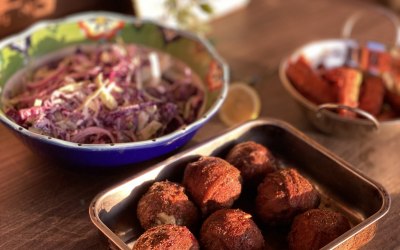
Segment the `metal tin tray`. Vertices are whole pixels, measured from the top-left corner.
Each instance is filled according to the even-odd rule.
[[[126,181],[97,195],[89,207],[89,212],[91,220],[105,238],[112,249],[131,249],[133,242],[143,232],[136,218],[136,206],[140,197],[154,181],[159,180],[181,181],[184,169],[187,163],[196,159],[201,155],[211,155],[224,157],[230,148],[237,143],[248,140],[253,140],[266,146],[277,156],[282,165],[294,167],[312,182],[321,194],[322,200],[322,206],[337,210],[345,214],[352,223],[352,228],[322,249],[348,249],[360,247],[368,242],[374,236],[376,228],[376,222],[388,212],[390,205],[390,197],[384,188],[353,168],[348,164],[291,126],[281,121],[270,119],[249,121],[208,141],[176,155],[132,177]],[[270,230],[262,228],[269,244],[280,249],[285,248],[286,229]]]

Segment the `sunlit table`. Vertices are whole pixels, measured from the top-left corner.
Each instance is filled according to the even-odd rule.
[[[305,119],[297,106],[280,84],[277,71],[281,59],[299,46],[311,40],[338,37],[345,18],[358,9],[365,8],[371,4],[364,1],[332,0],[259,0],[251,2],[248,7],[213,22],[211,36],[218,50],[231,67],[231,79],[236,80],[257,80],[254,86],[262,98],[262,116],[279,118],[292,124],[334,152],[370,177],[381,183],[390,192],[392,199],[391,211],[379,222],[377,234],[373,240],[363,248],[367,249],[394,249],[400,247],[400,227],[398,222],[400,213],[400,131],[387,131],[373,137],[360,139],[336,138],[324,135],[314,130]],[[88,204],[97,193],[143,169],[154,162],[134,166],[117,171],[95,173],[74,171],[62,168],[33,154],[4,127],[0,127],[0,249],[98,249],[104,247],[98,237],[97,232],[88,217]],[[357,29],[357,34],[386,41],[393,39],[392,28],[383,21],[369,20]],[[200,130],[190,145],[193,145],[226,129],[216,116],[210,123]]]

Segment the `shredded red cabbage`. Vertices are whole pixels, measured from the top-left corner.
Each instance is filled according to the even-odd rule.
[[[72,54],[60,60],[43,65],[35,69],[31,75],[23,82],[23,90],[17,95],[7,98],[5,105],[6,115],[22,126],[34,132],[73,142],[91,144],[133,142],[155,138],[167,134],[195,121],[200,115],[204,100],[204,93],[189,67],[163,53],[155,52],[145,48],[133,45],[112,44],[99,46],[86,51],[79,48]]]

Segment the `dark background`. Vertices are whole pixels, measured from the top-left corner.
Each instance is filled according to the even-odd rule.
[[[0,0],[0,38],[1,38],[22,30],[33,23],[38,20],[55,18],[78,12],[85,11],[105,10],[129,14],[133,14],[133,6],[131,1],[127,0]]]

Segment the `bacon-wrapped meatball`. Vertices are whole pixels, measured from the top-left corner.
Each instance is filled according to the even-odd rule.
[[[236,250],[251,249],[258,250],[264,249],[265,243],[261,231],[253,221],[250,214],[248,214],[238,209],[221,209],[210,215],[205,221],[202,226],[200,236],[201,247],[207,250],[212,250],[227,249]]]
[[[319,205],[320,198],[318,193],[307,179],[302,176],[294,169],[284,169],[267,175],[261,184],[259,185],[256,200],[256,211],[258,216],[264,223],[271,224],[283,224],[288,223],[298,214],[310,209],[315,208]]]
[[[163,224],[171,224],[185,226],[192,228],[197,224],[199,217],[199,213],[196,207],[189,199],[184,191],[184,187],[179,184],[167,181],[163,181],[159,182],[155,182],[141,198],[139,201],[137,209],[137,216],[141,225],[145,230],[155,226]]]
[[[223,208],[230,208],[234,202],[240,195],[242,186],[241,181],[240,171],[224,160],[216,157],[201,157],[199,160],[188,164],[184,173],[183,183],[193,200],[200,208],[203,214],[206,215]]]
[[[133,246],[133,250],[146,250],[150,249],[155,250],[196,250],[200,249],[198,242],[194,236],[186,227],[182,226],[171,225],[167,224],[154,227],[148,230],[139,237]]]
[[[276,171],[275,161],[274,157],[268,149],[262,145],[251,141],[247,141],[236,145],[231,149],[226,158],[227,161],[234,166],[239,169],[243,178],[244,184],[257,187],[260,182],[262,181],[266,174]]]
[[[289,248],[292,250],[300,250],[302,249],[317,250],[323,247],[350,229],[350,224],[346,217],[341,214],[340,213],[325,209],[313,209],[295,217],[289,235]]]

